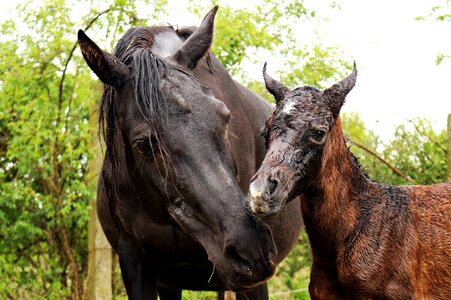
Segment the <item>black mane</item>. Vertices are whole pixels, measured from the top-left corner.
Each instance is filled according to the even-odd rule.
[[[159,131],[160,118],[165,114],[162,113],[164,109],[159,86],[160,80],[169,66],[157,55],[151,52],[154,35],[159,32],[173,30],[172,27],[137,27],[127,31],[119,41],[113,54],[130,67],[135,99],[138,107],[146,121],[150,124],[152,131],[149,135],[149,140],[152,136],[160,142]],[[119,129],[118,117],[116,113],[114,103],[115,89],[109,85],[105,85],[100,105],[99,124],[99,128],[105,141],[106,146],[106,150],[111,159],[113,172],[117,169],[118,159],[118,150],[115,146],[115,141],[117,137]],[[164,153],[163,148],[160,148],[160,153]],[[162,147],[162,143],[157,143]]]
[[[371,180],[371,179],[368,174],[366,170],[362,165],[360,162],[359,158],[350,150],[350,145],[348,148],[349,155],[351,156],[352,160],[352,162],[356,168],[360,171],[363,176]]]

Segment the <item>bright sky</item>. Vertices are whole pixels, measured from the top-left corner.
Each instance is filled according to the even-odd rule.
[[[300,40],[307,44],[319,39],[324,46],[337,46],[343,51],[345,59],[355,59],[359,73],[356,86],[349,95],[342,112],[358,112],[365,123],[366,127],[375,131],[386,141],[391,138],[397,125],[418,117],[431,119],[435,130],[446,129],[447,117],[451,112],[451,59],[445,60],[437,66],[435,60],[439,53],[451,55],[451,22],[417,21],[415,17],[428,15],[435,1],[413,0],[338,0],[341,9],[332,9],[329,4],[333,1],[305,1],[307,6],[316,9],[322,18],[293,25]],[[256,72],[260,74],[261,67],[257,65]],[[270,65],[270,74],[275,75],[274,68],[272,73]]]
[[[425,117],[433,120],[435,129],[446,129],[447,114],[451,113],[451,59],[443,61],[438,67],[435,62],[437,54],[441,53],[451,55],[451,22],[416,21],[414,17],[427,15],[433,5],[432,1],[416,0],[381,0],[377,1],[365,0],[342,0],[341,10],[330,11],[328,23],[322,25],[319,30],[323,42],[337,45],[347,54],[356,60],[359,72],[356,86],[347,99],[344,112],[358,111],[368,127],[375,130],[385,138],[391,136],[395,125],[417,117]]]
[[[435,1],[413,0],[336,0],[342,9],[330,9],[330,1],[321,1],[305,0],[307,6],[316,9],[327,21],[319,19],[292,25],[303,43],[310,43],[319,38],[324,46],[337,46],[344,52],[346,59],[356,59],[359,72],[356,88],[349,94],[343,112],[359,112],[366,125],[387,140],[392,135],[395,126],[412,118],[423,117],[431,119],[435,128],[439,130],[446,128],[447,115],[451,112],[451,59],[445,60],[438,67],[435,63],[436,56],[440,53],[451,55],[451,22],[415,21],[415,17],[428,15]],[[170,0],[171,14],[167,21],[172,24],[185,25],[198,25],[200,21],[198,17],[186,14],[186,5],[174,0]],[[14,8],[18,0],[12,0],[2,4],[3,8],[0,12],[1,19],[9,15],[8,10]],[[252,7],[255,0],[225,0],[218,3],[233,3],[237,6]],[[257,78],[261,76],[261,65],[248,65],[249,73]],[[269,58],[269,73],[275,77],[277,64],[272,64]]]

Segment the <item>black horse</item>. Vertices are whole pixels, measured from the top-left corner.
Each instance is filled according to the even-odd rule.
[[[101,225],[110,243],[118,254],[124,283],[130,299],[157,299],[158,291],[161,299],[181,299],[181,289],[222,291],[229,290],[238,291],[237,298],[266,299],[268,294],[265,282],[274,274],[276,265],[286,256],[297,240],[301,224],[300,204],[297,200],[289,204],[281,214],[265,223],[254,219],[244,208],[244,198],[251,175],[257,170],[265,154],[264,141],[259,132],[271,111],[269,104],[251,91],[232,80],[218,60],[209,51],[212,42],[215,7],[207,14],[199,28],[141,27],[130,29],[119,41],[113,55],[103,51],[80,30],[78,34],[79,44],[86,62],[105,85],[100,110],[100,126],[105,136],[106,153],[98,186],[97,210]]]

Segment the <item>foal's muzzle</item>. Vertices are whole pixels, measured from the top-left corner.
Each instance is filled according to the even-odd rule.
[[[249,191],[250,194],[249,205],[250,212],[256,215],[265,215],[272,214],[275,204],[274,198],[278,194],[280,185],[278,179],[274,177],[267,178],[266,180],[262,180],[258,177],[256,177],[251,181]]]
[[[260,216],[270,216],[279,213],[287,199],[288,199],[293,186],[293,182],[294,172],[286,168],[278,168],[274,167],[272,168],[260,169],[253,177],[251,180],[249,190],[250,197],[248,197],[248,209],[252,214]]]

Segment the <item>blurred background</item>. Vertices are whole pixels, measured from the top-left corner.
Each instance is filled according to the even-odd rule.
[[[342,0],[333,1],[263,0],[242,1],[98,0],[12,0],[2,3],[0,21],[0,299],[89,299],[95,268],[88,268],[88,259],[93,249],[89,242],[88,226],[92,220],[97,178],[102,151],[97,133],[97,106],[102,87],[85,63],[76,44],[76,32],[81,28],[104,49],[112,51],[116,42],[129,27],[167,24],[177,27],[198,25],[206,12],[215,4],[219,4],[212,50],[236,79],[272,102],[271,96],[265,91],[261,74],[263,63],[268,61],[268,73],[292,88],[303,85],[325,88],[349,74],[355,59],[359,72],[356,88],[349,94],[343,110],[342,119],[350,148],[373,179],[392,184],[430,184],[447,180],[447,116],[451,111],[451,94],[449,90],[451,75],[451,8],[447,0],[439,1],[401,0],[396,1]],[[271,299],[309,299],[307,290],[311,259],[307,236],[303,231],[296,247],[269,282]],[[117,261],[113,256],[112,263],[111,294],[114,299],[126,299]],[[185,291],[183,299],[215,299],[216,293]]]

